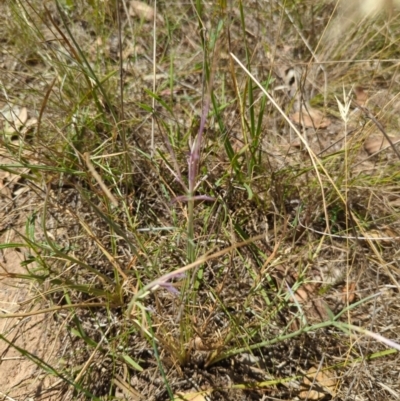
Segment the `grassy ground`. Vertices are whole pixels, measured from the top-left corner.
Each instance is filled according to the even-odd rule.
[[[386,9],[368,10],[331,1],[259,1],[173,2],[97,1],[8,1],[2,4],[0,76],[1,95],[0,167],[2,278],[10,287],[29,283],[29,292],[12,307],[2,306],[2,321],[18,320],[0,333],[0,340],[37,368],[29,377],[16,385],[5,382],[0,398],[15,399],[174,400],[386,400],[399,398],[399,242],[400,238],[399,135],[399,13],[389,2]],[[13,341],[23,321],[40,315],[49,333],[39,342],[49,346],[39,353]],[[7,264],[18,257],[20,272],[11,271]]]

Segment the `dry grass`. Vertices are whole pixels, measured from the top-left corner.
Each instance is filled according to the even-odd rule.
[[[5,255],[1,265],[4,291],[16,283],[30,284],[30,301],[2,305],[3,319],[10,319],[13,329],[0,333],[2,342],[38,367],[25,381],[2,383],[4,399],[27,397],[62,399],[111,399],[144,400],[187,399],[206,400],[332,399],[383,400],[399,398],[398,372],[400,203],[398,141],[399,78],[398,69],[399,14],[395,6],[366,15],[331,1],[157,2],[157,14],[146,2],[112,1],[48,2],[11,0],[0,6],[4,19],[0,33],[2,38],[0,107],[2,114],[0,140],[1,250],[20,255],[19,270],[13,272]],[[47,355],[13,340],[10,332],[20,330],[14,319],[44,316],[55,334]]]

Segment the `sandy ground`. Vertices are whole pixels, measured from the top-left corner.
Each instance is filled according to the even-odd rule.
[[[31,361],[29,355],[23,356],[16,347],[20,347],[45,362],[55,361],[55,354],[58,350],[57,334],[51,316],[42,314],[30,316],[30,312],[42,308],[40,296],[33,286],[35,284],[17,275],[27,275],[27,269],[20,264],[26,259],[23,248],[5,248],[0,251],[0,314],[27,314],[23,316],[0,319],[0,400],[9,400],[44,399],[52,399],[51,388],[56,381],[54,378],[50,379],[39,369],[37,364]],[[24,222],[27,218],[29,211],[21,209],[16,213],[15,204],[11,205],[10,196],[14,189],[15,180],[10,179],[10,175],[2,170],[0,177],[0,244],[20,243],[17,232],[24,232]],[[0,152],[0,164],[6,163]],[[35,268],[34,264],[30,264],[29,268]],[[10,206],[15,206],[10,213]],[[15,347],[8,344],[7,342],[13,343]],[[47,389],[44,395],[43,388]]]

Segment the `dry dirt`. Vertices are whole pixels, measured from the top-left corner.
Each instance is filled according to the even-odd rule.
[[[42,314],[29,316],[41,306],[39,302],[32,303],[38,296],[37,289],[29,285],[29,281],[18,278],[18,275],[26,275],[26,268],[20,265],[28,258],[22,249],[16,250],[11,248],[0,251],[0,314],[20,314],[21,316],[13,318],[0,319],[0,334],[6,341],[0,341],[0,400],[16,400],[20,401],[30,399],[38,400],[42,399],[55,400],[60,397],[52,397],[52,387],[56,384],[56,380],[47,375],[33,362],[29,358],[22,356],[16,347],[23,349],[33,357],[38,358],[48,363],[54,363],[56,353],[61,348],[58,339],[58,334],[51,316]],[[17,232],[24,232],[24,222],[28,217],[28,210],[18,213],[17,220],[3,231],[0,237],[0,244],[6,244],[19,241]],[[7,199],[2,198],[2,207],[3,211]],[[3,223],[7,220],[3,213],[2,219]],[[35,267],[30,265],[31,270]],[[27,316],[22,316],[26,312]]]
[[[24,400],[28,396],[34,394],[36,399],[41,399],[43,390],[50,391],[52,380],[46,379],[36,364],[26,358],[13,346],[4,341],[0,343],[0,353],[1,357],[0,366],[0,387],[1,391],[0,399],[9,399]],[[23,349],[46,362],[52,362],[54,357],[54,350],[58,349],[58,343],[55,339],[51,316],[37,315],[4,319],[0,320],[0,332],[2,336],[14,345]],[[35,292],[29,287],[26,282],[15,278],[4,278],[0,283],[0,308],[2,313],[22,313],[27,310],[34,311],[30,307],[30,299]],[[14,250],[3,250],[1,266],[4,273],[10,275],[26,274],[25,269],[21,267],[24,257],[22,253]],[[6,232],[0,240],[5,244],[5,236],[10,232]]]

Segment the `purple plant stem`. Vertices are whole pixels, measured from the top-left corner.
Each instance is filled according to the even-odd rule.
[[[200,155],[202,139],[203,134],[205,127],[205,125],[209,110],[211,94],[209,92],[206,97],[202,113],[199,130],[194,143],[191,150],[189,160],[189,172],[188,176],[189,180],[189,196],[193,196],[196,185],[196,181],[198,174],[200,163]]]

